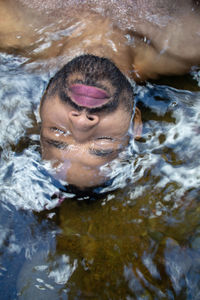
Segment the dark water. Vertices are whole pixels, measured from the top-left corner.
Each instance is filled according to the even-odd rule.
[[[113,163],[112,174],[115,179],[111,188],[104,189],[100,195],[74,197],[72,193],[65,194],[66,200],[58,208],[59,199],[51,196],[59,192],[61,184],[53,179],[47,164],[41,161],[39,144],[38,107],[41,96],[51,75],[50,73],[39,74],[29,71],[23,66],[24,60],[18,57],[1,54],[0,81],[0,106],[1,116],[0,145],[1,149],[0,178],[1,183],[0,190],[1,204],[0,217],[0,299],[157,299],[200,299],[200,223],[199,219],[200,209],[199,201],[200,171],[199,160],[200,144],[199,140],[200,128],[200,77],[197,71],[185,77],[169,78],[159,82],[136,87],[136,97],[143,116],[144,127],[142,139],[131,144],[125,156],[119,161]]]

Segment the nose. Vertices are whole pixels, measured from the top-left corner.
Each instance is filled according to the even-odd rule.
[[[84,132],[88,131],[94,127],[99,123],[99,116],[95,114],[91,114],[85,111],[81,111],[81,112],[73,110],[75,111],[69,111],[69,119],[71,123],[73,129]]]

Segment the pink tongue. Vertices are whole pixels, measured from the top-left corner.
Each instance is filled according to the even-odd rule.
[[[83,84],[74,84],[69,87],[70,95],[73,101],[75,101],[78,105],[82,106],[91,107],[95,107],[100,106],[107,102],[108,102],[109,98],[110,98],[108,94],[105,90],[92,86],[88,86]]]

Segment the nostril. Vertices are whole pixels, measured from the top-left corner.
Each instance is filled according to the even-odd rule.
[[[90,121],[94,121],[94,117],[90,116],[87,116],[87,117]]]
[[[69,119],[71,123],[75,126],[81,126],[86,127],[84,126],[90,127],[98,124],[99,120],[99,118],[98,116],[94,114],[94,115],[89,113],[85,111],[80,111],[82,112],[77,111],[73,110],[75,111],[70,111],[69,115]]]

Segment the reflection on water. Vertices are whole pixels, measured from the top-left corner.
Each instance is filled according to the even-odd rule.
[[[1,54],[0,83],[1,128],[0,133],[1,157],[0,168],[1,192],[0,233],[0,274],[1,282],[0,295],[1,299],[169,299],[200,299],[200,251],[199,196],[200,176],[199,157],[200,145],[199,141],[200,123],[200,94],[197,83],[192,92],[188,90],[171,88],[167,85],[149,84],[137,87],[136,96],[144,120],[144,130],[142,139],[131,144],[127,152],[123,154],[118,162],[114,161],[111,171],[114,178],[111,186],[103,189],[103,193],[96,201],[87,199],[80,201],[70,193],[61,196],[66,198],[58,208],[59,199],[51,196],[59,192],[61,184],[51,176],[48,165],[41,162],[39,144],[39,131],[36,119],[39,100],[51,75],[30,73],[23,68],[23,59]],[[199,74],[194,72],[193,77],[197,80]]]

